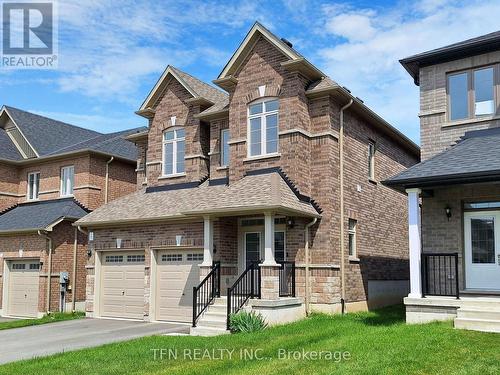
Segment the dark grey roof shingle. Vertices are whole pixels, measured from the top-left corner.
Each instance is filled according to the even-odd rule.
[[[441,183],[445,184],[451,181],[470,180],[471,176],[475,178],[489,176],[496,174],[500,174],[500,147],[498,147],[500,140],[500,128],[482,130],[467,132],[463,138],[456,144],[448,149],[422,162],[411,167],[397,175],[385,181],[384,184],[396,187],[405,187],[413,186],[417,187],[422,184]]]
[[[180,76],[181,79],[184,80],[187,85],[199,96],[209,100],[215,104],[228,99],[228,94],[220,90],[177,68],[173,66],[170,66],[171,69]]]
[[[13,160],[22,160],[23,158],[14,144],[3,128],[0,128],[0,159]]]
[[[89,211],[85,209],[76,201],[72,198],[61,199],[33,202],[20,204],[0,215],[0,232],[30,230],[28,229],[38,230],[42,230],[62,218],[71,219],[78,219],[88,214]]]
[[[133,143],[124,139],[124,137],[130,134],[147,129],[146,127],[142,127],[113,133],[105,134],[65,123],[8,106],[5,107],[8,113],[38,154],[42,156],[56,155],[70,152],[74,152],[86,150],[93,150],[113,155],[119,157],[135,161],[137,157],[137,148]],[[16,158],[17,149],[12,143],[3,129],[0,129],[0,147],[5,145],[5,149],[0,148],[0,158],[4,158],[10,160],[22,160],[21,154]]]
[[[60,148],[62,144],[71,145],[98,136],[100,133],[65,123],[45,117],[11,107],[6,106],[7,111],[24,135],[40,156],[48,155]]]

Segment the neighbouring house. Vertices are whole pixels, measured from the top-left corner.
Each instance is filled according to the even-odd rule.
[[[403,59],[402,64],[420,87],[420,109],[422,162],[387,180],[385,184],[408,194],[409,215],[411,292],[405,300],[407,321],[413,323],[455,318],[455,327],[500,332],[500,146],[500,31]]]
[[[207,84],[169,65],[136,113],[150,120],[148,130],[129,137],[140,149],[137,192],[99,208],[76,222],[91,234],[87,287],[87,316],[190,323],[194,334],[225,333],[228,315],[243,308],[261,312],[270,324],[296,319],[311,310],[330,312],[361,310],[401,301],[408,289],[408,263],[405,195],[384,186],[379,182],[419,162],[419,148],[340,85],[328,77],[297,52],[288,41],[277,37],[257,22],[251,29],[214,83],[224,91]]]
[[[136,170],[137,147],[123,137],[144,129],[138,129],[109,134],[104,134],[64,123],[4,105],[0,113],[0,316],[36,317],[50,311],[61,311],[84,310],[85,297],[87,250],[87,236],[71,224],[103,204],[134,191],[136,187]]]

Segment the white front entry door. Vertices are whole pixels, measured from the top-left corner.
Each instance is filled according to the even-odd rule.
[[[464,217],[465,261],[466,289],[500,290],[500,211],[484,211],[482,212],[465,212]]]

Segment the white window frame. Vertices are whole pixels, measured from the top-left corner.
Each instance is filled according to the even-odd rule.
[[[40,177],[40,172],[38,171],[34,171],[36,172],[32,172],[28,173],[27,178],[27,200],[33,201],[34,200],[38,200],[39,198]],[[30,183],[30,176],[33,176],[31,175],[35,176],[34,178],[34,182],[38,181],[38,184],[35,184],[35,191],[33,191],[33,198],[30,198],[32,191],[32,187]],[[39,177],[37,179],[36,175],[37,176]]]
[[[185,159],[184,162],[184,171],[180,172],[177,171],[177,145],[179,141],[184,141],[184,147],[186,147],[186,129],[183,127],[170,127],[162,132],[162,176],[165,177],[185,176]],[[165,173],[165,169],[166,165],[165,160],[166,155],[165,153],[166,145],[168,144],[172,144],[172,153],[173,151],[172,160],[172,173],[169,174]],[[174,131],[174,138],[170,140],[165,140],[165,134]],[[177,130],[182,130],[180,129],[184,130],[184,137],[177,137]],[[184,159],[185,157],[185,150],[184,152]]]
[[[69,165],[71,166],[65,166],[61,168],[60,173],[60,196],[63,197],[69,197],[73,196],[74,189],[75,175],[75,170],[73,165]],[[66,170],[71,172],[70,176],[73,177],[70,179],[71,183],[70,189],[67,188],[67,184],[64,179],[63,177]],[[68,190],[70,190],[69,194]]]
[[[376,145],[374,141],[369,141],[368,146],[368,176],[370,180],[375,181],[375,163]]]
[[[259,158],[279,154],[279,98],[275,97],[265,97],[252,102],[247,105],[247,158]],[[276,151],[269,153],[267,151],[267,141],[266,137],[267,129],[266,116],[272,115],[276,113],[277,119],[277,146]],[[251,133],[250,128],[251,120],[257,118],[261,118],[261,153],[256,155],[251,155]],[[250,106],[261,103],[269,102],[278,100],[278,109],[274,111],[270,111],[268,112],[264,111],[258,114],[250,115]]]
[[[350,259],[356,259],[357,257],[357,220],[353,219],[349,219],[348,222],[348,254]],[[351,247],[351,235],[352,237],[352,254],[350,253]],[[349,227],[351,223],[354,223],[353,228]]]
[[[224,163],[224,159],[226,155],[225,155],[224,151],[224,147],[225,145],[223,141],[224,141],[224,134],[227,134],[227,139],[228,143],[230,140],[230,136],[229,129],[222,129],[220,133],[220,166],[223,167],[228,167],[229,164],[230,152],[228,152],[228,163]]]

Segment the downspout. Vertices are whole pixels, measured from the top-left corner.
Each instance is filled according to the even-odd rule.
[[[50,312],[50,303],[51,289],[52,267],[52,240],[47,234],[43,234],[41,230],[38,230],[38,235],[48,240],[48,270],[47,283],[46,304],[46,311],[48,315]]]
[[[309,255],[309,229],[317,222],[317,218],[314,218],[312,221],[305,225],[305,300],[306,314],[309,315],[310,313],[310,292],[309,271],[310,262]]]
[[[340,169],[339,173],[340,177],[340,255],[341,261],[340,265],[341,281],[341,306],[342,314],[346,313],[345,312],[345,258],[344,249],[345,245],[344,234],[344,220],[345,222],[344,213],[344,111],[348,108],[353,104],[353,99],[350,99],[350,101],[340,109],[340,118],[339,141],[339,163]]]
[[[75,227],[74,234],[74,238],[73,259],[73,266],[71,286],[72,287],[71,292],[72,290],[72,312],[74,313],[76,309],[76,283],[77,261],[77,250],[78,228]]]
[[[104,203],[107,204],[108,202],[108,194],[109,176],[109,166],[114,159],[114,156],[113,156],[106,162],[106,166],[105,185],[105,192]]]

